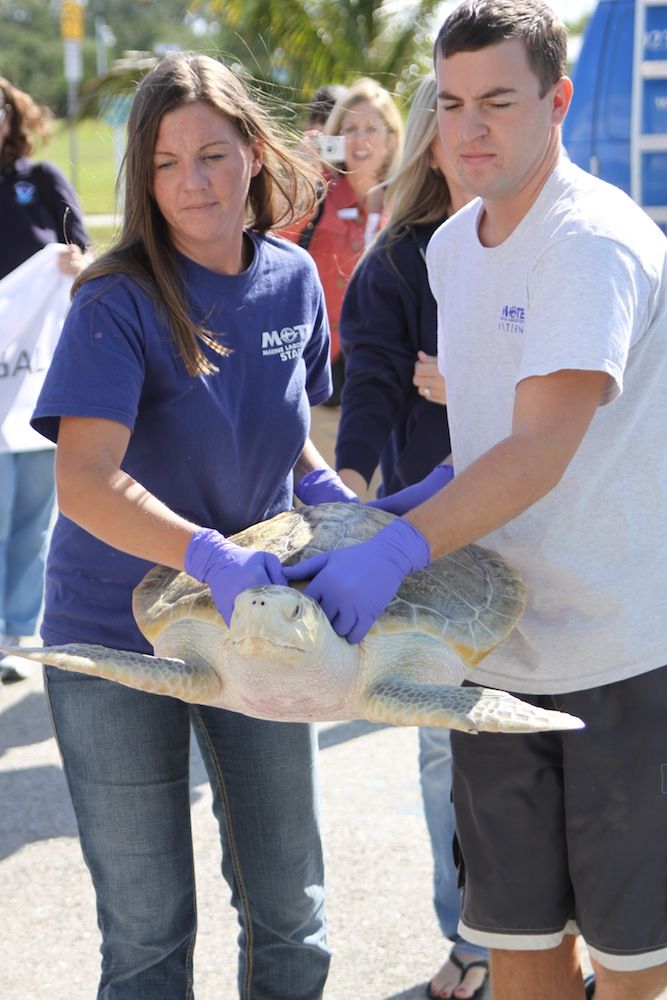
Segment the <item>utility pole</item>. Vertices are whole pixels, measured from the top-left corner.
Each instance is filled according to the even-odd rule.
[[[79,85],[82,78],[82,43],[84,35],[84,8],[81,0],[62,0],[61,15],[61,36],[63,40],[65,77],[67,82],[68,105],[67,109],[70,131],[70,177],[75,190],[78,188],[78,154],[75,121],[78,109]]]

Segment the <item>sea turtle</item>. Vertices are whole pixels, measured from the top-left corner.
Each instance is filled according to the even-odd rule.
[[[500,691],[460,686],[466,667],[477,663],[513,629],[525,605],[525,588],[519,576],[496,553],[472,544],[410,575],[361,644],[353,645],[336,635],[318,604],[296,588],[273,585],[246,590],[237,597],[229,630],[215,608],[207,587],[183,573],[157,565],[134,590],[133,611],[139,628],[154,648],[155,656],[80,644],[21,650],[20,654],[61,668],[101,676],[135,688],[278,721],[333,721],[359,718],[401,725],[438,725],[467,731],[518,732],[580,728],[584,723],[568,714],[538,709]],[[237,544],[275,552],[285,564],[367,539],[393,518],[392,514],[360,504],[332,503],[285,512],[232,536]]]

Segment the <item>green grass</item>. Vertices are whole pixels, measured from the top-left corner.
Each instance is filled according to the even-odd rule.
[[[98,255],[108,249],[115,231],[112,226],[97,226],[87,223],[87,229],[91,239],[94,252]]]
[[[73,163],[71,133],[65,122],[59,121],[54,124],[53,136],[49,143],[35,152],[35,159],[46,159],[56,164],[68,179],[74,183],[85,214],[110,214],[114,212],[116,168],[112,127],[98,120],[86,120],[77,124],[75,128],[75,167]]]

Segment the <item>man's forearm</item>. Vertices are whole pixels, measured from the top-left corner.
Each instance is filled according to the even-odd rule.
[[[553,489],[557,485],[566,466],[545,456],[536,442],[512,436],[502,441],[475,461],[435,496],[403,516],[422,533],[429,543],[433,560],[480,538],[511,520]]]
[[[510,521],[552,490],[559,482],[576,452],[603,397],[609,377],[604,371],[562,370],[543,377],[528,377],[517,386],[511,433],[462,471],[457,467],[456,477],[446,489],[404,516],[426,537],[431,549],[431,558],[437,558],[475,541]]]

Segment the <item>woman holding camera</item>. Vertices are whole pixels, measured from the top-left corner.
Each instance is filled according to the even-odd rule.
[[[365,77],[357,80],[337,102],[327,120],[320,150],[323,160],[329,162],[333,168],[325,198],[305,226],[283,234],[308,249],[315,261],[324,290],[331,331],[331,355],[335,391],[326,405],[339,405],[345,368],[338,333],[340,311],[348,282],[356,264],[381,223],[382,200],[371,190],[381,184],[398,163],[402,150],[403,127],[400,113],[391,95],[375,81]]]

